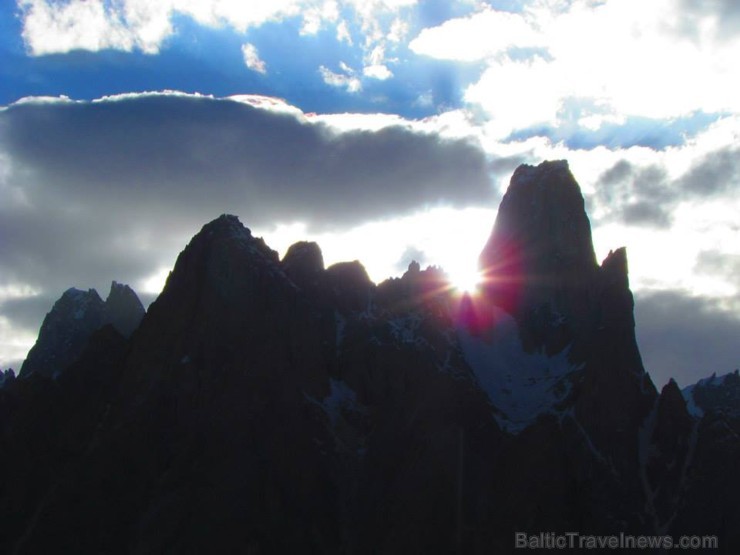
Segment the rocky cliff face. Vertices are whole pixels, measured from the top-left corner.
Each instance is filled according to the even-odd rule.
[[[580,190],[564,162],[521,168],[515,173],[481,260],[488,274],[485,296],[461,298],[450,289],[441,270],[412,264],[402,277],[374,285],[358,261],[325,267],[319,247],[311,242],[294,244],[282,260],[233,216],[223,216],[204,226],[181,253],[163,291],[131,336],[118,320],[89,335],[79,355],[52,381],[48,372],[29,372],[0,389],[0,502],[0,551],[19,553],[65,552],[148,553],[160,552],[335,553],[510,553],[515,532],[576,531],[584,533],[701,533],[701,522],[727,546],[738,547],[737,481],[717,476],[739,460],[740,445],[729,418],[695,390],[709,417],[693,415],[674,383],[658,394],[642,366],[635,338],[625,250],[617,250],[597,265]],[[703,517],[694,507],[707,508],[713,495],[723,496]],[[114,284],[115,297],[130,298],[129,292]]]

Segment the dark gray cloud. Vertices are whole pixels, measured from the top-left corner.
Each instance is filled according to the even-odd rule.
[[[740,255],[726,253],[716,250],[704,250],[698,254],[694,270],[700,273],[712,275],[720,277],[735,285],[740,291]]]
[[[685,195],[696,196],[707,196],[725,192],[732,188],[737,188],[740,177],[740,149],[727,147],[706,155],[701,161],[692,167],[679,181],[679,188]]]
[[[303,222],[313,231],[341,230],[370,220],[404,214],[430,206],[492,205],[496,196],[492,179],[496,171],[477,144],[462,140],[449,140],[396,125],[376,131],[335,132],[326,124],[313,124],[291,114],[261,109],[235,101],[190,96],[146,95],[92,102],[18,103],[0,111],[0,286],[25,283],[42,293],[37,299],[4,303],[0,315],[17,327],[37,329],[52,301],[70,286],[95,288],[104,296],[112,279],[135,284],[159,270],[171,268],[179,251],[203,224],[223,213],[236,213],[247,227],[267,229],[278,223]]]
[[[723,309],[709,299],[689,296],[676,290],[656,293],[637,295],[635,309],[637,339],[645,367],[659,388],[672,377],[683,387],[715,372],[719,374],[729,372],[740,366],[740,320],[735,313]]]
[[[620,160],[601,175],[596,184],[596,193],[591,202],[607,213],[606,220],[615,220],[626,224],[657,228],[668,228],[672,224],[672,212],[681,201],[702,198],[709,198],[740,188],[740,149],[725,147],[707,154],[701,158],[680,178],[671,181],[665,169],[657,165],[640,167],[626,160]]]
[[[679,32],[689,37],[699,38],[698,34],[702,28],[697,22],[698,17],[709,18],[713,20],[717,37],[722,40],[734,39],[740,30],[740,4],[735,0],[680,0],[680,12],[682,16],[679,20]]]
[[[625,224],[659,228],[668,228],[672,222],[671,211],[675,204],[674,193],[667,178],[665,170],[658,166],[637,167],[626,160],[621,160],[603,173],[597,182],[594,202],[608,213],[608,219],[615,219]]]
[[[35,333],[39,332],[40,322],[39,315],[42,315],[50,311],[58,296],[50,295],[37,295],[37,296],[22,298],[14,298],[6,300],[0,304],[0,313],[14,323],[16,327],[25,330]]]
[[[534,157],[532,150],[521,154],[497,158],[491,161],[489,165],[490,168],[493,173],[499,175],[510,176],[519,165],[531,162]]]
[[[620,160],[611,168],[605,171],[601,176],[599,182],[604,187],[610,187],[619,184],[634,176],[634,168],[632,164],[625,160]],[[600,194],[608,194],[609,190],[602,190]]]
[[[83,209],[123,210],[134,206],[144,217],[175,211],[197,219],[235,207],[249,225],[301,220],[315,227],[343,226],[378,217],[404,213],[430,203],[466,205],[492,198],[485,157],[480,149],[468,142],[440,140],[436,135],[415,133],[396,125],[377,131],[360,131],[336,134],[324,126],[303,123],[291,115],[262,110],[232,101],[172,96],[144,96],[125,100],[67,104],[28,104],[11,106],[1,116],[2,147],[15,164],[27,172],[23,185],[33,202],[57,201]]]
[[[629,225],[645,225],[658,228],[669,228],[672,222],[672,218],[669,212],[661,206],[655,203],[647,201],[629,203],[622,207],[619,213],[623,222]]]

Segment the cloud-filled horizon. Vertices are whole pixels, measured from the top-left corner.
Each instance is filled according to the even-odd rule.
[[[599,259],[616,247],[627,246],[631,283],[637,299],[637,335],[647,368],[659,386],[673,375],[683,386],[712,372],[725,373],[740,365],[740,351],[732,338],[740,320],[740,225],[740,89],[735,68],[740,52],[740,7],[730,2],[606,0],[492,0],[488,2],[392,0],[292,0],[247,3],[116,0],[19,0],[0,6],[0,214],[0,368],[22,359],[51,303],[68,287],[95,288],[104,295],[112,279],[129,283],[151,300],[186,242],[207,220],[232,212],[280,253],[301,238],[319,241],[328,263],[359,258],[376,281],[400,273],[412,258],[453,270],[474,264],[493,223],[498,202],[517,164],[567,158],[585,197]]]

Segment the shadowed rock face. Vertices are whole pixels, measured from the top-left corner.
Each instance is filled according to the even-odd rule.
[[[105,303],[103,314],[103,324],[112,324],[114,328],[125,337],[129,337],[139,325],[145,313],[145,310],[136,293],[127,285],[118,283],[113,280],[110,291]]]
[[[315,284],[319,276],[324,271],[324,265],[323,256],[319,247],[315,242],[297,242],[289,248],[281,263],[286,273],[295,283],[305,287],[310,287]]]
[[[564,162],[518,169],[482,257],[490,276],[485,299],[455,296],[440,270],[412,263],[404,276],[373,285],[359,261],[324,267],[321,251],[314,243],[296,243],[282,259],[231,215],[207,223],[181,253],[163,291],[129,338],[108,324],[90,335],[80,354],[53,380],[36,371],[5,384],[0,392],[0,552],[151,553],[234,552],[257,553],[514,553],[514,532],[577,531],[586,534],[716,533],[727,548],[739,547],[738,479],[718,476],[740,463],[740,444],[728,410],[708,410],[703,419],[690,413],[674,382],[658,395],[639,358],[624,248],[613,252],[597,266],[580,192]],[[114,284],[116,297],[130,298],[129,290]],[[728,406],[732,397],[712,395]]]
[[[564,161],[542,163],[538,167],[520,166],[515,172],[500,207],[492,233],[480,256],[480,265],[486,280],[485,291],[492,301],[515,317],[520,325],[525,349],[536,349],[543,345],[551,352],[558,352],[575,336],[586,331],[591,310],[591,291],[598,269],[595,258],[589,223],[580,189]]]

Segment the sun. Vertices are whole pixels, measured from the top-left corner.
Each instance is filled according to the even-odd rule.
[[[458,266],[460,267],[450,269],[448,272],[450,283],[454,289],[462,293],[467,293],[471,294],[476,292],[482,281],[482,274],[476,267],[472,267]]]

